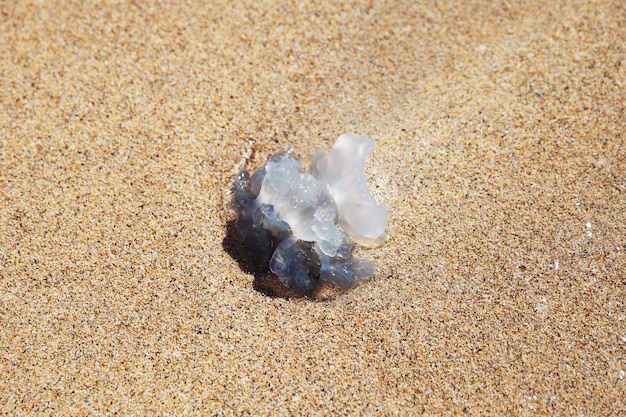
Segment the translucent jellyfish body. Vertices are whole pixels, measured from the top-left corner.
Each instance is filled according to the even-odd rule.
[[[237,229],[247,246],[258,255],[270,258],[269,263],[270,270],[279,277],[282,284],[302,294],[311,294],[326,282],[345,290],[356,287],[373,274],[373,267],[369,262],[352,256],[353,242],[368,246],[383,244],[388,215],[387,208],[376,201],[369,191],[363,172],[367,156],[374,151],[374,143],[366,137],[348,133],[340,136],[329,152],[319,150],[314,157],[309,172],[287,151],[272,157],[262,169],[250,176],[247,171],[242,171],[235,182],[233,206],[238,213]]]

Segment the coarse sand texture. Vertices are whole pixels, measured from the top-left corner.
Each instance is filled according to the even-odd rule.
[[[12,416],[72,416],[95,415],[175,416],[480,415],[613,416],[626,415],[626,110],[626,3],[622,0],[459,1],[215,1],[192,2],[139,0],[87,1],[14,1],[0,2],[0,413]],[[365,283],[345,291],[327,285],[311,298],[286,287],[238,238],[233,186],[242,167],[253,173],[287,148],[307,171],[318,148],[328,151],[345,131],[372,139],[376,150],[367,157],[363,178],[373,199],[389,210],[383,245],[354,245],[351,259],[366,259],[373,267]],[[294,255],[311,254],[310,243]]]

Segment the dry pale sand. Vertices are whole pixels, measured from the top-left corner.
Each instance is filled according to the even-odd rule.
[[[179,4],[132,0],[99,2],[1,2],[0,11],[0,409],[8,415],[485,415],[624,415],[626,411],[626,136],[626,4],[620,0],[593,1],[333,2],[186,2]],[[271,155],[289,146],[305,162],[319,146],[329,146],[339,134],[351,131],[372,137],[378,145],[366,172],[376,196],[391,208],[387,244],[361,252],[379,268],[373,280],[346,294],[330,292],[316,299],[292,298],[257,268],[232,234],[231,181],[240,167],[257,168]]]

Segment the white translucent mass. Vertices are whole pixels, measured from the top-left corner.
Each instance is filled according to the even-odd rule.
[[[369,246],[375,246],[381,244],[384,240],[388,214],[387,207],[377,202],[370,192],[364,174],[364,168],[367,156],[375,150],[373,141],[368,138],[350,133],[342,135],[337,139],[330,152],[318,150],[311,163],[310,170],[313,176],[325,184],[338,209],[339,225],[358,243]]]
[[[309,172],[304,171],[301,164],[291,156],[291,151],[283,152],[270,159],[263,168],[250,177],[247,171],[242,171],[236,180],[233,206],[238,212],[237,228],[243,239],[253,251],[263,256],[271,256],[269,263],[270,270],[276,274],[283,284],[301,293],[310,293],[316,290],[322,282],[328,282],[343,289],[353,288],[373,274],[373,268],[368,261],[352,257],[352,241],[369,246],[380,244],[384,241],[388,214],[385,206],[377,202],[369,191],[363,171],[367,156],[374,151],[374,144],[370,139],[354,134],[345,134],[339,137],[329,152],[319,150],[313,159]]]

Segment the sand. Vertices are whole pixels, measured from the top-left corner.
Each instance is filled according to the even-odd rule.
[[[626,136],[626,9],[623,1],[453,2],[223,2],[166,4],[136,0],[97,2],[4,2],[0,7],[0,409],[8,415],[618,415],[626,413]],[[387,244],[359,252],[377,266],[376,276],[348,293],[327,292],[315,299],[293,297],[258,267],[233,234],[230,200],[233,177],[240,168],[258,169],[268,157],[290,146],[302,161],[346,131],[371,136],[378,148],[366,165],[368,180],[376,197],[390,208]]]

